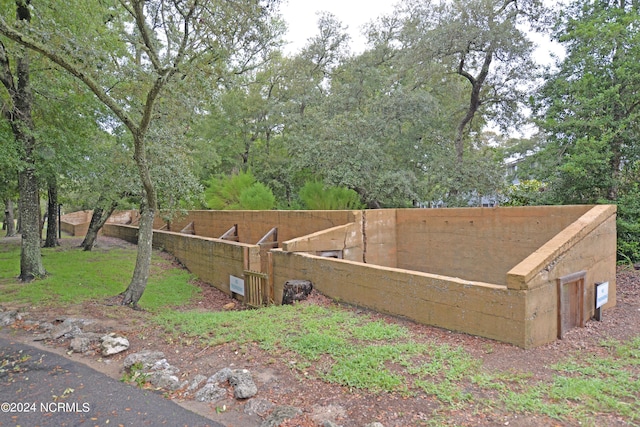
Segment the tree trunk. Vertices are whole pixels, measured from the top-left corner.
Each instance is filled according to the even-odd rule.
[[[459,166],[463,163],[464,151],[464,137],[466,133],[466,129],[473,119],[478,110],[482,104],[481,91],[488,75],[493,58],[493,48],[490,46],[483,61],[482,68],[476,78],[464,69],[466,57],[462,54],[458,67],[457,74],[467,79],[471,85],[471,90],[468,108],[462,120],[458,125],[455,141],[456,158]]]
[[[18,212],[17,225],[16,232],[17,234],[21,234],[22,232],[22,226],[21,213],[20,215],[21,209],[21,202],[19,197],[18,202]]]
[[[21,144],[22,152],[21,159],[24,166],[18,177],[20,198],[19,203],[19,223],[22,236],[21,243],[20,279],[25,282],[46,275],[42,262],[41,249],[39,191],[35,168],[34,153],[36,146],[32,109],[33,98],[30,85],[30,65],[28,52],[23,48],[17,50],[15,62],[15,77],[5,47],[0,41],[0,78],[2,85],[6,88],[12,104],[10,109],[3,109],[3,113],[10,123],[16,141]],[[18,21],[30,22],[30,9],[26,2],[16,2],[16,17]]]
[[[148,207],[148,200],[145,198],[141,204],[141,216],[139,224],[138,245],[136,264],[131,282],[123,294],[122,304],[131,306],[135,308],[143,293],[146,287],[149,276],[151,255],[152,255],[153,223],[155,215],[155,209]]]
[[[99,232],[113,212],[117,206],[117,202],[115,201],[105,210],[100,207],[96,207],[93,212],[89,227],[84,239],[80,246],[86,251],[91,251],[95,244]],[[99,199],[98,204],[99,205],[101,201]]]
[[[20,213],[22,230],[20,268],[21,272],[19,278],[25,282],[29,282],[36,278],[43,277],[46,273],[42,263],[41,250],[40,219],[39,204],[39,193],[37,181],[34,170],[30,168],[23,171],[19,174],[19,184],[21,201],[20,206]]]
[[[58,211],[57,204],[58,206],[57,197],[57,181],[55,177],[53,177],[48,180],[48,197],[47,220],[47,232],[44,247],[50,248],[59,246],[58,235],[58,217],[57,213]]]
[[[14,213],[13,201],[10,199],[5,199],[5,217],[4,224],[6,227],[7,232],[6,233],[6,237],[12,237],[16,235],[16,231]]]
[[[141,204],[141,216],[139,224],[138,245],[138,249],[135,268],[132,279],[128,287],[124,292],[122,304],[131,306],[135,308],[146,287],[149,275],[152,251],[153,229],[153,223],[158,204],[156,191],[152,181],[148,163],[146,157],[146,151],[144,137],[144,133],[134,134],[134,157],[143,187],[143,196]]]

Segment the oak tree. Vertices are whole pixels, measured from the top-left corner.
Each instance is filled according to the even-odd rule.
[[[270,16],[278,1],[266,0],[238,1],[121,0],[117,1],[77,1],[34,6],[49,8],[51,13],[41,14],[45,19],[26,25],[14,25],[0,18],[0,34],[43,55],[83,82],[129,131],[133,141],[133,153],[144,196],[141,203],[141,219],[139,227],[138,254],[132,280],[123,294],[122,304],[136,306],[145,289],[149,274],[153,231],[152,224],[158,208],[158,195],[149,163],[147,138],[156,113],[156,105],[165,97],[170,97],[172,86],[182,89],[186,87],[183,80],[188,79],[196,90],[203,88],[197,85],[204,81],[214,85],[216,80],[229,73],[241,73],[263,59],[275,36]],[[90,20],[89,31],[82,31],[80,25]]]

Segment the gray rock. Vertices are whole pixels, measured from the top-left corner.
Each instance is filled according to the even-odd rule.
[[[207,380],[207,377],[203,375],[199,374],[194,377],[189,386],[187,390],[189,392],[196,390],[203,382]]]
[[[64,338],[73,338],[82,335],[83,333],[82,329],[77,325],[72,325],[71,331],[70,331],[65,334],[64,333]]]
[[[16,320],[20,320],[21,318],[20,314],[18,312],[14,311],[2,311],[4,312],[0,312],[0,326],[8,326],[13,324]]]
[[[113,334],[106,335],[101,338],[101,347],[103,356],[107,356],[119,353],[124,351],[129,348],[129,341],[125,337],[116,335],[112,333]]]
[[[50,337],[53,339],[57,339],[66,336],[68,337],[77,335],[81,333],[81,329],[76,325],[65,322],[54,326],[50,333]]]
[[[142,365],[142,369],[147,370],[151,368],[156,362],[165,358],[165,354],[159,351],[143,350],[142,351],[128,355],[124,360],[123,363],[125,370],[129,370],[133,365],[138,363]]]
[[[78,337],[87,338],[95,342],[99,342],[103,335],[105,334],[101,333],[88,332],[84,332],[77,336]]]
[[[49,334],[51,338],[55,339],[59,338],[72,331],[73,327],[71,324],[60,323],[62,324],[55,325],[52,329]]]
[[[39,321],[29,320],[25,320],[24,323],[25,326],[40,327],[40,323]]]
[[[42,334],[37,334],[32,337],[32,340],[35,341],[43,341],[51,338],[49,333],[44,333]]]
[[[229,382],[234,388],[234,394],[235,398],[240,399],[245,399],[253,397],[257,394],[257,387],[252,377],[251,373],[245,369],[240,370],[234,370],[232,374],[229,378]]]
[[[322,423],[322,427],[342,427],[342,426],[335,423],[331,421],[327,420],[326,420]]]
[[[215,402],[225,397],[227,392],[226,389],[220,387],[214,383],[206,383],[201,389],[196,392],[195,397],[196,401],[203,402]]]
[[[54,326],[52,323],[48,322],[40,322],[39,324],[39,328],[47,332],[49,332],[53,330]]]
[[[218,384],[229,380],[229,379],[233,373],[233,371],[229,368],[224,368],[219,371],[210,377],[207,381],[207,383]]]
[[[269,411],[274,407],[273,403],[265,399],[261,399],[255,398],[257,399],[252,399],[247,402],[244,408],[244,413],[248,415],[257,415],[261,417],[264,417],[268,411]]]
[[[260,427],[277,427],[281,425],[286,419],[290,419],[295,417],[301,414],[303,412],[299,409],[294,407],[288,406],[279,406],[274,409],[274,411],[261,423]]]
[[[70,349],[74,352],[79,353],[83,353],[88,352],[90,348],[92,343],[91,339],[84,337],[74,337],[70,343]]]
[[[75,318],[68,318],[63,321],[65,321],[71,323],[80,327],[84,329],[88,326],[96,323],[96,320],[91,319]]]
[[[155,387],[170,390],[176,390],[182,387],[179,379],[174,375],[161,371],[155,371],[148,377],[148,381]]]
[[[363,427],[384,427],[384,425],[382,423],[378,422],[373,422],[368,424],[367,424]]]
[[[180,372],[179,368],[176,367],[169,364],[165,358],[156,361],[150,369],[152,371],[161,371],[168,374],[173,375],[174,375]]]
[[[93,321],[85,319],[69,318],[63,320],[60,324],[56,325],[51,329],[50,334],[52,339],[56,339],[64,336],[66,338],[72,338],[81,334],[83,326],[93,323]]]

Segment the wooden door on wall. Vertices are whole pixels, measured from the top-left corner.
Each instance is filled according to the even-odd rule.
[[[557,279],[558,299],[558,338],[562,339],[564,334],[569,330],[578,326],[583,327],[585,323],[584,314],[584,303],[585,299],[584,295],[586,271],[581,271]]]

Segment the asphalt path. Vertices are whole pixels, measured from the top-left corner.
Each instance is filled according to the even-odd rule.
[[[106,427],[129,426],[155,426],[224,427],[223,425],[194,413],[151,391],[142,389],[120,382],[86,366],[58,355],[0,337],[0,426],[41,427],[57,426],[97,426]]]

